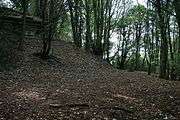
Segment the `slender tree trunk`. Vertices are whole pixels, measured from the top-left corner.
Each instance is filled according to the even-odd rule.
[[[167,67],[168,61],[167,63],[168,59],[168,43],[166,33],[165,18],[165,16],[163,14],[161,2],[160,0],[156,0],[158,16],[159,16],[159,24],[161,36],[161,40],[160,55],[160,78],[162,78],[166,79],[167,77]]]
[[[126,28],[123,28],[122,32],[123,30],[122,35],[123,38],[122,41],[123,39],[121,47],[122,51],[121,56],[120,69],[124,69],[125,66],[124,65],[126,57],[125,59],[126,55],[125,57],[125,49],[126,35]]]
[[[174,0],[175,9],[176,15],[177,20],[179,28],[178,26],[179,30],[179,33],[178,31],[179,35],[178,37],[178,41],[177,45],[178,44],[177,50],[176,54],[177,52],[177,63],[178,67],[176,68],[176,72],[179,78],[178,78],[180,81],[180,65],[179,67],[180,63],[180,1],[178,0]]]
[[[179,28],[179,39],[180,37],[180,1],[178,0],[174,0],[175,7],[176,15],[177,20]],[[180,38],[178,41],[178,53],[180,53]]]
[[[78,0],[67,0],[70,13],[71,20],[71,24],[73,37],[74,42],[76,46],[80,48],[81,46],[82,48],[82,36],[83,28],[82,30],[83,24],[83,17],[82,19],[83,15],[82,17],[81,5],[79,4],[82,4],[82,1]]]
[[[47,56],[47,46],[48,48],[47,39],[47,0],[44,0],[43,3],[43,8],[41,12],[42,14],[42,32],[43,36],[42,34],[43,44],[42,53],[41,57],[44,58],[48,57]]]
[[[159,55],[160,49],[159,45],[160,47],[160,42],[159,38],[160,40],[159,35],[158,22],[156,21],[155,35],[156,36],[155,41],[155,49],[156,47],[155,54],[155,65],[157,66],[159,66]],[[156,68],[156,73],[159,72],[159,67],[158,68],[158,70],[156,66]]]
[[[135,70],[139,70],[139,67],[138,69],[139,65],[139,59],[140,55],[139,57],[140,53],[140,44],[141,30],[141,23],[138,25],[137,23],[136,28],[136,51],[135,58],[136,56],[135,61]]]
[[[85,0],[86,12],[86,17],[85,15],[86,19],[86,38],[85,47],[87,51],[90,51],[91,43],[92,43],[92,39],[91,28],[90,23],[91,19],[90,21],[91,17],[90,8],[89,3],[90,5],[90,0]]]
[[[170,57],[171,59],[169,65],[170,73],[169,71],[171,80],[175,80],[176,79],[175,68],[175,62],[173,48],[171,39],[170,26],[170,16],[169,16],[167,24],[168,24],[167,27],[168,25],[167,34],[168,32],[168,36],[169,40],[168,38],[169,46]]]
[[[106,19],[107,19],[107,25],[104,31],[107,31],[105,32],[104,33],[105,39],[104,40],[106,44],[106,51],[105,49],[107,56],[107,58],[106,58],[108,62],[110,62],[109,57],[110,52],[109,54],[110,44],[110,39],[109,41],[110,37],[111,25],[112,14],[111,16],[112,8],[112,1],[107,0],[106,3],[107,1],[107,5],[108,3],[106,10],[107,8],[108,14],[108,15]]]
[[[21,36],[18,47],[19,50],[24,49],[22,47],[24,46],[22,45],[25,38],[26,30],[26,14],[28,5],[26,4],[28,4],[27,1],[28,0],[22,0],[23,14],[22,18],[23,22],[22,23],[22,32]]]
[[[103,31],[102,31],[104,26],[101,24],[104,24],[104,18],[102,14],[104,13],[104,4],[103,0],[93,0],[93,4],[94,20],[94,41],[93,50],[94,54],[100,56],[102,58],[103,58],[102,37],[102,35]]]

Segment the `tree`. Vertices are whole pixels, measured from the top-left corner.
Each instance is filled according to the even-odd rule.
[[[28,0],[21,0],[21,3],[23,11],[23,15],[22,20],[23,18],[22,29],[22,34],[19,42],[18,49],[22,49],[22,42],[23,42],[25,38],[26,28],[26,16],[28,8]]]
[[[57,24],[59,19],[60,19],[60,17],[63,13],[64,8],[63,3],[63,1],[61,0],[53,0],[47,1],[49,0],[44,0],[43,3],[43,7],[41,12],[42,16],[42,32],[43,46],[42,50],[41,57],[44,58],[48,57],[51,47],[51,42],[53,38],[56,31]]]
[[[161,36],[161,40],[160,55],[160,78],[167,78],[167,66],[168,62],[167,64],[168,58],[168,44],[166,32],[166,21],[167,19],[163,10],[163,6],[164,6],[163,2],[159,0],[156,0],[155,3],[155,5],[159,19],[159,24]],[[169,2],[169,0],[167,0],[166,3],[167,6]]]
[[[180,1],[176,0],[174,0],[175,11],[176,13],[176,17],[179,29],[178,41],[177,45],[178,43],[177,49],[177,53],[176,51],[177,55],[177,61],[176,72],[178,75],[180,81]]]
[[[81,46],[82,48],[82,31],[83,33],[82,28],[83,26],[82,21],[83,23],[82,18],[82,11],[81,7],[82,1],[80,0],[81,1],[77,0],[67,0],[70,14],[71,22],[72,31],[73,37],[74,42],[76,46],[80,48]]]
[[[90,11],[91,11],[91,3],[92,5],[91,0],[85,0],[85,12],[86,26],[86,38],[85,47],[87,51],[90,51],[91,46],[92,42],[92,38],[91,25],[91,17],[92,15]]]

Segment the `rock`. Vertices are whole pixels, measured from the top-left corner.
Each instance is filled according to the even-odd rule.
[[[57,108],[59,108],[63,106],[60,104],[55,104],[57,103],[53,104],[50,104],[50,107]]]

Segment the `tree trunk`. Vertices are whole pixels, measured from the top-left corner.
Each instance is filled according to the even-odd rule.
[[[158,77],[166,79],[167,77],[167,66],[168,62],[167,64],[168,58],[168,43],[166,33],[165,19],[165,15],[164,17],[162,9],[161,6],[162,8],[161,2],[160,0],[156,0],[158,16],[159,16],[159,24],[161,36],[161,40],[160,53],[160,76]]]
[[[86,19],[86,36],[85,49],[88,51],[90,51],[91,44],[92,40],[91,29],[90,23],[91,19],[90,21],[91,17],[90,8],[89,3],[90,5],[90,0],[85,0],[85,5],[86,7],[85,11],[86,9],[86,17],[85,15]]]
[[[179,78],[178,78],[180,81],[180,1],[178,0],[174,0],[175,9],[177,21],[178,22],[179,30],[178,42],[177,53],[177,65],[178,65],[176,69],[176,72]]]
[[[23,12],[22,21],[23,19],[22,26],[22,32],[21,36],[18,47],[19,50],[24,49],[22,48],[23,46],[22,45],[25,38],[26,30],[26,15],[28,4],[26,0],[22,0],[22,4],[21,2],[23,8]]]
[[[140,44],[141,30],[141,23],[138,25],[137,23],[136,28],[136,48],[135,61],[135,70],[139,70],[139,64],[140,50]]]

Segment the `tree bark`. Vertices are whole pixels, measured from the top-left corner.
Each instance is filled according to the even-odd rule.
[[[168,58],[168,43],[166,33],[165,18],[165,16],[163,14],[161,2],[161,0],[156,0],[157,10],[159,18],[159,24],[161,36],[161,40],[160,53],[160,76],[158,77],[166,79],[167,77],[167,66],[168,62],[167,64]]]
[[[22,4],[23,11],[22,22],[22,32],[21,37],[19,42],[18,49],[20,50],[24,49],[22,47],[24,46],[22,45],[25,38],[26,30],[26,14],[28,5],[27,0],[22,0],[21,4]]]

